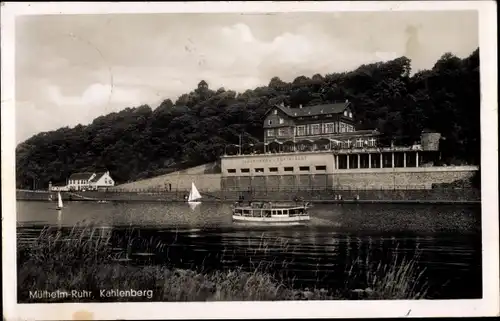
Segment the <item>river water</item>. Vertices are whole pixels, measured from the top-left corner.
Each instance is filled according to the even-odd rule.
[[[472,205],[338,204],[315,204],[311,211],[311,221],[307,226],[271,227],[255,227],[238,225],[232,222],[230,204],[218,203],[203,203],[193,209],[183,203],[116,203],[68,202],[62,211],[54,210],[55,204],[47,202],[17,201],[18,242],[29,242],[39,234],[41,229],[48,226],[64,229],[68,229],[82,222],[88,222],[107,229],[119,240],[132,230],[135,236],[140,236],[143,242],[136,242],[128,256],[132,260],[146,264],[168,264],[181,268],[221,269],[239,267],[252,270],[261,263],[268,263],[291,287],[334,288],[353,281],[353,289],[361,285],[352,280],[354,274],[363,275],[361,268],[353,274],[347,274],[345,268],[360,258],[371,263],[366,265],[375,266],[379,263],[389,263],[395,253],[400,258],[413,259],[418,251],[418,268],[424,269],[422,278],[429,287],[427,299],[438,299],[480,298],[482,294],[481,261],[480,205]],[[164,242],[168,247],[155,252],[151,250],[152,240]],[[114,247],[125,246],[117,242]]]

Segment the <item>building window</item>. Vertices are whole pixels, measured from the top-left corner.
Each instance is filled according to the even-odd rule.
[[[297,126],[296,129],[297,136],[304,136],[305,134],[305,126],[301,125],[303,126]]]
[[[317,165],[316,167],[315,165],[316,171],[326,171],[326,166],[324,165]]]
[[[303,171],[309,171],[310,170],[309,166],[302,166],[298,168],[300,169],[298,170]]]
[[[275,109],[274,111],[273,109],[273,114],[276,115],[277,115],[277,109]]]
[[[284,171],[287,172],[293,172],[293,167],[284,167]]]
[[[287,134],[287,129],[285,128],[279,128],[278,131],[278,136],[286,136]]]
[[[340,124],[340,131],[341,133],[345,132],[345,125],[342,121]]]
[[[272,125],[272,120],[268,120],[268,124],[271,125]]]
[[[236,173],[236,169],[228,169],[228,171],[227,169],[228,173]]]
[[[357,139],[356,142],[356,147],[361,148],[364,146],[364,140],[362,139]]]
[[[263,173],[264,172],[264,168],[255,168],[255,172],[258,173]]]
[[[250,171],[250,169],[248,168],[242,168],[241,171],[243,173],[249,173]]]
[[[333,133],[334,131],[334,124],[332,123],[328,123],[326,124],[325,125],[325,133]]]
[[[312,124],[311,127],[311,133],[312,135],[316,135],[320,134],[320,125],[318,124]]]
[[[368,145],[372,147],[376,146],[375,145],[375,140],[374,138],[370,138],[368,142]]]
[[[276,167],[271,167],[270,169],[269,167],[269,172],[278,172],[278,168]]]
[[[348,114],[347,110],[344,110],[344,114],[343,112],[344,116],[346,116],[347,118]]]
[[[284,119],[282,118],[279,119],[279,124],[283,124],[284,123]]]
[[[349,118],[353,118],[353,115],[351,111],[349,111]]]
[[[268,129],[267,132],[267,136],[269,137],[273,137],[274,135],[274,129]]]

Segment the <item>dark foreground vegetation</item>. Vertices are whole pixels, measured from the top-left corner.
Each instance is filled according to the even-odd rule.
[[[203,269],[195,270],[182,270],[160,265],[133,265],[127,259],[130,248],[131,240],[127,241],[130,245],[120,253],[115,253],[109,237],[101,229],[88,225],[75,227],[72,232],[66,235],[47,229],[43,230],[37,239],[32,242],[18,244],[18,299],[22,302],[42,302],[29,297],[29,290],[52,291],[88,290],[94,294],[92,298],[70,299],[48,299],[43,302],[96,301],[168,301],[281,300],[370,299],[421,299],[426,297],[427,285],[423,277],[424,271],[417,267],[418,254],[410,260],[393,257],[393,262],[386,265],[360,258],[346,265],[345,272],[348,277],[344,287],[339,289],[331,289],[319,287],[314,289],[294,289],[268,271],[268,268],[260,264],[252,271],[241,269],[207,272]],[[124,289],[153,290],[152,298],[99,297],[99,292],[103,289]],[[169,246],[161,243],[142,240],[150,250],[165,251]],[[352,280],[362,280],[363,288],[352,288]],[[283,251],[287,251],[287,246],[283,244]]]
[[[117,184],[163,174],[175,170],[214,161],[222,154],[227,144],[238,144],[241,133],[243,143],[262,141],[262,124],[264,114],[272,105],[283,102],[293,108],[345,100],[351,100],[358,124],[357,129],[377,129],[385,135],[385,144],[390,144],[390,140],[399,145],[407,145],[417,141],[422,130],[429,129],[442,133],[444,139],[441,143],[442,161],[446,164],[479,164],[480,150],[480,111],[479,48],[468,57],[461,59],[449,53],[443,55],[430,70],[424,70],[411,75],[411,61],[404,56],[388,62],[363,65],[353,71],[321,75],[299,76],[290,83],[275,77],[265,86],[238,93],[223,88],[212,90],[205,81],[201,81],[196,89],[179,97],[175,102],[165,99],[159,107],[141,106],[98,117],[90,124],[38,134],[18,145],[16,151],[16,175],[18,188],[46,188],[49,181],[62,184],[73,172],[109,169]]]

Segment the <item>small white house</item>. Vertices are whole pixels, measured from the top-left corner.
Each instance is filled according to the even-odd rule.
[[[86,190],[96,190],[102,188],[114,186],[114,180],[110,176],[109,171],[104,172],[99,172],[95,173],[91,172],[75,173],[70,176],[67,187],[71,190],[83,191]]]
[[[102,188],[111,187],[115,185],[114,181],[111,177],[108,170],[105,172],[99,172],[95,174],[96,175],[92,177],[89,182],[89,185],[91,189],[97,189]]]
[[[91,179],[95,176],[95,173],[87,172],[84,172],[80,173],[76,173],[72,174],[68,180],[68,184],[67,185],[70,190],[85,190],[89,188],[89,183]]]

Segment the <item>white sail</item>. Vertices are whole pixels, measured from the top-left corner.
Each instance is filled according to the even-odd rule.
[[[60,192],[58,192],[58,208],[62,209],[63,208],[63,204],[62,199]]]
[[[190,193],[188,198],[188,202],[196,201],[197,200],[201,198],[202,198],[201,194],[200,194],[195,185],[193,181]]]

